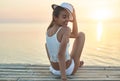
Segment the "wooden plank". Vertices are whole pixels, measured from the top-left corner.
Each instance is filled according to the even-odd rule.
[[[108,77],[113,78],[120,78],[120,73],[119,75],[115,74],[111,74],[113,75],[108,75]]]
[[[15,76],[14,74],[3,74],[3,75],[0,75],[0,77],[35,77],[38,78],[38,77],[48,77],[48,76],[54,77],[53,75],[46,75],[44,74],[44,76],[43,75],[41,76],[41,75],[36,75],[36,74],[16,74]],[[81,74],[81,75],[76,75],[76,76],[67,76],[73,78],[76,77],[76,78],[79,78],[79,77],[86,77],[86,78],[93,77],[93,78],[100,78],[101,77],[101,78],[105,78],[107,76],[102,74],[92,74],[92,75],[91,74]],[[55,77],[56,77],[56,76]]]
[[[47,65],[35,65],[25,64],[27,65],[23,64],[19,65],[20,64],[11,64],[13,65],[7,64],[9,65],[5,64],[0,64],[0,68],[5,68],[3,69],[7,68],[11,69],[9,68],[14,69],[16,68],[21,69],[26,69],[24,68],[28,69],[48,69],[49,66]],[[120,70],[120,65],[119,67],[111,66],[84,66],[78,69],[85,69],[96,70],[100,69],[99,70],[109,69],[107,70],[111,69],[116,70]],[[45,68],[43,68],[43,67],[44,67]]]
[[[119,81],[120,79],[118,78],[114,78],[116,79],[112,78],[93,78],[95,79],[91,78],[77,78],[79,79],[75,78],[77,79],[68,79],[68,81]],[[46,78],[19,78],[19,80],[17,81],[38,81],[36,80],[43,81],[60,81],[60,79]]]
[[[3,77],[5,78],[0,77],[0,81],[18,81],[18,78],[9,78]]]
[[[45,73],[43,74],[50,73],[49,71],[34,71],[30,70],[26,71],[16,71],[12,70],[14,71],[0,71],[0,74],[6,74],[15,73],[13,74],[20,73],[24,73],[22,74],[27,73],[31,73],[40,74]],[[94,74],[98,74],[96,73],[103,74],[120,74],[120,71],[85,71],[83,72],[78,72],[75,74],[92,74],[90,73]]]
[[[1,66],[3,67],[1,68],[0,69],[11,69],[12,71],[12,69],[16,69],[25,70],[23,69],[29,70],[27,69],[36,70],[49,70],[49,67],[11,67],[7,66],[9,67],[5,67]],[[86,68],[82,67],[82,68],[77,69],[80,70],[113,70],[120,71],[120,67],[114,68],[104,68],[106,67],[102,68]]]
[[[0,68],[3,67],[9,67],[7,66],[12,67],[49,67],[49,65],[45,65],[39,64],[41,65],[35,64],[0,64]],[[120,66],[82,66],[85,68],[120,68]]]
[[[0,81],[62,81],[60,79],[56,79],[48,78],[42,78],[44,79],[40,78],[16,78],[18,79],[10,78],[0,78]],[[100,79],[102,78],[96,78],[93,80],[93,78],[85,78],[87,79],[83,78],[79,78],[81,79],[68,79],[68,81],[116,81],[120,81],[120,79],[115,78],[117,79],[108,78],[106,79],[107,78]]]
[[[10,73],[15,73],[13,72],[20,73],[27,73],[25,72],[30,73],[48,73],[50,71],[48,70],[34,70],[28,69],[30,70],[22,69],[23,70],[19,69],[0,69],[0,74],[3,73],[7,72]],[[84,73],[104,73],[108,74],[115,73],[120,73],[120,71],[106,70],[78,70],[77,72],[78,74],[81,73],[79,74]]]

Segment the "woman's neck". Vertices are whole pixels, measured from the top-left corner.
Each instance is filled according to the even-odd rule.
[[[62,25],[54,24],[53,27],[58,28]]]

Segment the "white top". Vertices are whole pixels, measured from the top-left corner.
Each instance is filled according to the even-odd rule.
[[[46,34],[46,41],[48,52],[50,57],[50,61],[53,62],[59,62],[58,58],[58,54],[60,45],[60,43],[57,39],[57,35],[58,31],[63,27],[60,27],[55,34],[49,37],[47,33]],[[66,61],[70,59],[69,50],[69,43],[68,41],[66,49],[65,56]]]

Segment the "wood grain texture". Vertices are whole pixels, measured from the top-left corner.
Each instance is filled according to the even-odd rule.
[[[42,65],[26,64],[0,64],[0,81],[60,81],[60,76],[56,76],[52,75],[49,71],[49,65]],[[84,66],[80,68],[79,68],[76,74],[75,75],[67,76],[68,80],[69,81],[120,81],[120,66]]]

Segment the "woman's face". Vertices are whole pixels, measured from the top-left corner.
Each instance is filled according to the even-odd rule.
[[[68,14],[67,10],[62,10],[59,15],[58,17],[55,17],[55,21],[57,25],[63,26],[67,26],[67,25],[69,21],[69,12]]]

